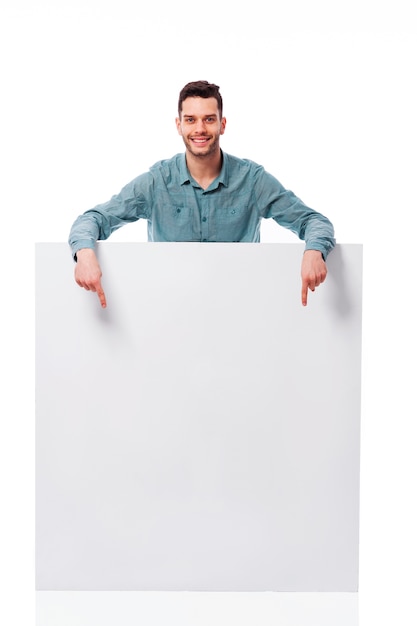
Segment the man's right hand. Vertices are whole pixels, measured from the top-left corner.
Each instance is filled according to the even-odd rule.
[[[106,298],[101,283],[102,272],[96,256],[94,250],[89,248],[85,248],[77,251],[77,261],[74,273],[77,284],[84,289],[91,291],[96,292],[99,298],[102,307],[106,308]]]

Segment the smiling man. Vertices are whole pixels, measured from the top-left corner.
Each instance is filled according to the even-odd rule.
[[[187,83],[180,93],[178,104],[177,130],[185,145],[185,152],[157,163],[147,172],[138,176],[107,202],[87,211],[76,219],[71,229],[69,240],[75,264],[75,280],[79,286],[97,293],[103,308],[107,304],[101,281],[102,273],[94,250],[96,241],[107,239],[115,229],[142,218],[148,221],[148,241],[249,242],[260,242],[260,222],[265,218],[271,218],[306,242],[301,265],[301,303],[306,306],[308,290],[314,291],[325,279],[327,274],[326,259],[335,244],[333,227],[328,218],[305,205],[292,191],[285,189],[281,183],[261,166],[252,161],[231,156],[220,149],[220,137],[226,130],[226,119],[223,115],[223,102],[218,86],[204,81]]]
[[[182,103],[182,110],[179,111],[179,115],[176,119],[177,128],[179,133],[182,137],[187,151],[187,165],[194,160],[195,164],[199,161],[201,166],[205,167],[203,162],[208,163],[208,157],[213,157],[217,168],[219,164],[220,146],[220,136],[224,134],[226,123],[226,119],[222,116],[221,103],[214,97],[206,98],[196,97],[188,97]]]

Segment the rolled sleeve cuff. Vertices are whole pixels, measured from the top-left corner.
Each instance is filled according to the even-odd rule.
[[[329,248],[321,244],[318,244],[310,243],[305,246],[305,251],[310,250],[316,250],[321,252],[324,261],[326,261],[328,255],[333,248],[333,246]]]
[[[85,240],[80,240],[76,242],[77,243],[71,245],[72,255],[75,262],[77,261],[77,252],[82,249],[88,248],[93,249],[95,248],[95,243],[91,240],[87,239]]]

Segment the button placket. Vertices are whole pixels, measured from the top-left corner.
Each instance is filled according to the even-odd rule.
[[[203,193],[201,201],[201,235],[202,241],[209,241],[209,198]]]

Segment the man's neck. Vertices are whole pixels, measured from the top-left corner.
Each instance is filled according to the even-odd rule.
[[[220,149],[217,153],[207,156],[196,156],[189,152],[186,153],[186,161],[188,169],[191,175],[202,188],[205,189],[215,180],[221,171],[222,161],[222,155]]]

